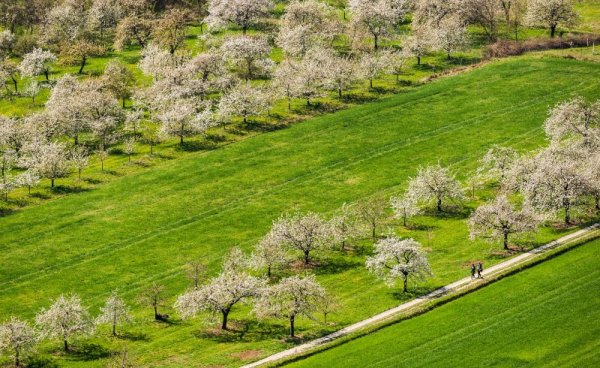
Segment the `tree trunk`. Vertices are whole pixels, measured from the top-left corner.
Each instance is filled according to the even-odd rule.
[[[378,49],[378,35],[374,34],[374,50],[377,51]]]
[[[338,88],[338,95],[341,100],[342,97],[342,89],[340,88]]]
[[[182,135],[180,135],[180,145],[183,145],[184,143],[184,136]]]
[[[86,56],[82,56],[82,60],[80,66],[80,70],[79,68],[78,74],[82,74],[83,72],[84,66],[85,68],[87,58]]]
[[[442,200],[443,199],[439,198],[437,200],[437,211],[440,212],[442,211]]]
[[[595,208],[596,210],[600,210],[600,193],[595,193]]]
[[[268,268],[267,273],[268,278],[271,278],[272,273],[271,268],[272,268],[269,264]]]
[[[69,345],[67,339],[64,339],[64,351],[67,352],[69,351]]]
[[[419,62],[416,64],[420,66],[421,64],[421,56],[417,56],[417,61]]]
[[[550,28],[550,34],[551,38],[554,38],[555,36],[557,25],[551,25]]]
[[[229,310],[222,310],[222,324],[221,329],[226,330],[227,330],[227,325]]]
[[[506,250],[510,249],[508,247],[508,233],[505,232],[503,235],[503,241],[504,249]]]
[[[49,82],[49,72],[46,68],[46,70],[44,70],[44,74],[47,82]]]
[[[407,275],[404,275],[403,278],[403,292],[406,293],[407,291]]]
[[[406,213],[403,217],[403,226],[406,227],[407,225],[407,218]]]
[[[15,93],[18,93],[18,83],[17,79],[12,76],[11,75],[12,82],[13,80],[14,89]]]
[[[290,315],[290,337],[294,338],[295,336],[295,331],[294,327],[295,317],[293,314],[291,317]]]
[[[55,179],[53,178],[51,178],[51,187],[54,188],[55,184]]]
[[[565,211],[565,215],[564,220],[566,225],[569,225],[571,222],[570,213],[570,209],[569,207],[565,207],[564,209]]]
[[[81,175],[82,169],[78,169],[78,181],[81,181]]]
[[[125,108],[126,106],[126,99],[124,96],[122,99],[122,108]]]
[[[20,367],[20,352],[19,348],[15,348],[15,357],[14,362],[16,367]]]
[[[374,241],[376,238],[376,224],[373,223],[372,226],[372,237]]]
[[[305,250],[304,253],[304,264],[305,268],[307,268],[310,262],[310,252],[309,250]]]
[[[159,320],[160,319],[159,316],[158,312],[157,307],[156,305],[153,306],[154,310],[154,314],[155,320]]]
[[[370,84],[370,88],[373,89],[373,80],[371,77],[369,80]]]
[[[116,330],[117,320],[117,316],[115,312],[113,315],[112,332],[113,336],[116,336]]]

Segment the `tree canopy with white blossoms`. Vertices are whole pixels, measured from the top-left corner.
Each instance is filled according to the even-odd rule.
[[[403,291],[407,292],[409,279],[423,280],[432,275],[432,273],[426,255],[421,246],[418,242],[412,239],[402,239],[392,236],[380,240],[375,244],[374,255],[367,258],[366,263],[367,269],[381,279],[385,281],[389,286],[393,286],[399,279],[403,281]]]

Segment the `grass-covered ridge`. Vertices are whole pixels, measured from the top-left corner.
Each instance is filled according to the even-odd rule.
[[[187,158],[115,180],[94,191],[75,194],[0,218],[0,250],[0,316],[14,314],[28,318],[62,292],[77,292],[94,312],[111,290],[119,288],[130,303],[151,280],[165,283],[171,296],[181,292],[189,285],[181,273],[181,266],[192,257],[203,257],[215,272],[225,251],[236,243],[248,249],[282,212],[297,209],[330,212],[342,205],[377,193],[389,195],[400,191],[418,166],[440,160],[466,176],[489,147],[495,143],[529,150],[544,143],[541,126],[548,107],[577,93],[590,98],[600,97],[600,70],[597,64],[566,59],[525,57],[493,63],[469,73],[443,79],[375,103],[316,118],[281,131],[260,135],[214,151],[190,154]],[[196,319],[164,326],[150,321],[149,309],[134,308],[139,321],[127,330],[144,338],[127,341],[132,352],[148,366],[184,366],[198,363],[237,366],[240,362],[239,353],[252,350],[261,356],[291,345],[278,339],[286,333],[283,324],[255,324],[244,309],[235,309],[231,317],[250,326],[244,337],[226,338],[209,335]],[[355,255],[325,259],[316,271],[320,281],[343,302],[343,310],[332,318],[336,326],[317,326],[305,320],[299,327],[307,338],[368,316],[396,304],[403,298],[367,274],[363,267],[365,249],[357,247]],[[463,214],[439,218],[419,217],[417,230],[396,230],[399,235],[415,237],[431,250],[429,256],[436,277],[419,290],[430,289],[466,275],[465,261],[484,258],[487,265],[499,260],[490,255],[490,244],[469,241]],[[556,237],[558,231],[545,230],[528,243],[539,244]],[[80,366],[101,366],[104,360],[82,361],[72,357],[62,362]],[[99,345],[114,349],[123,342],[98,338]]]
[[[510,277],[426,314],[394,325],[348,343],[287,366],[292,367],[403,367],[492,366],[565,367],[592,366],[597,364],[599,358],[597,338],[599,331],[596,321],[600,318],[600,301],[595,292],[600,286],[597,265],[600,260],[600,240],[595,240],[547,262]]]

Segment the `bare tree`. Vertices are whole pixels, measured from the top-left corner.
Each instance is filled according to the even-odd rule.
[[[159,308],[164,306],[164,295],[165,287],[162,285],[154,282],[146,288],[139,296],[140,303],[141,303],[152,308],[154,312],[154,319],[162,321],[168,319],[168,315],[163,315],[159,313]]]
[[[194,285],[194,289],[197,289],[201,280],[206,275],[207,269],[205,262],[199,259],[195,259],[187,262],[185,266],[185,273],[187,278],[192,281],[193,285]]]
[[[385,221],[386,213],[387,201],[381,197],[374,197],[362,201],[358,203],[357,208],[357,213],[364,223],[370,228],[373,240],[376,240],[377,236],[377,228],[384,219]]]

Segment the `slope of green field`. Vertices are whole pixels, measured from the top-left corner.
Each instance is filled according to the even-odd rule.
[[[115,180],[95,190],[75,194],[0,218],[0,321],[12,313],[28,319],[60,293],[78,292],[94,314],[109,292],[117,287],[132,304],[137,294],[152,281],[164,283],[168,289],[168,306],[189,285],[181,273],[182,265],[192,257],[202,257],[215,272],[224,253],[235,243],[248,249],[281,213],[296,209],[329,212],[342,205],[377,193],[389,195],[400,191],[419,165],[440,161],[466,174],[475,168],[477,161],[493,143],[528,149],[544,143],[541,126],[549,106],[576,94],[600,98],[600,69],[597,64],[566,59],[525,57],[492,63],[476,70],[440,80],[385,100],[313,119],[278,132],[263,134],[214,151],[193,154],[152,169]],[[103,349],[113,350],[126,343],[132,354],[139,356],[146,366],[186,366],[199,364],[233,366],[291,345],[279,337],[286,335],[283,323],[255,324],[247,309],[235,309],[231,318],[249,324],[248,332],[230,337],[207,334],[198,319],[166,325],[149,321],[150,310],[134,307],[138,322],[125,329],[138,338],[123,341],[97,338]],[[331,319],[334,326],[316,326],[307,320],[299,324],[300,335],[310,338],[381,311],[407,298],[389,289],[364,271],[364,252],[350,256],[330,256],[316,272],[320,281],[342,301],[343,309]],[[421,219],[416,230],[396,230],[399,234],[414,236],[430,249],[430,258],[435,275],[419,292],[434,288],[467,274],[464,264],[473,259],[484,259],[489,265],[500,260],[489,253],[493,245],[469,241],[463,215]],[[104,361],[72,356],[60,361],[73,366],[101,366]],[[528,241],[531,246],[558,237],[560,230],[546,230]],[[54,345],[48,343],[41,352],[52,352]]]
[[[290,367],[451,367],[591,367],[600,365],[600,297],[598,293],[600,286],[600,240],[596,240],[537,266],[505,279],[425,314],[399,323],[332,349],[286,366]]]

